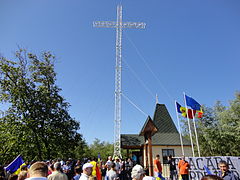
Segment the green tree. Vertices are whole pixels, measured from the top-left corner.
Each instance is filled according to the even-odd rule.
[[[202,157],[203,156],[212,156],[221,155],[221,138],[219,132],[219,128],[220,124],[219,123],[219,119],[217,118],[217,114],[220,112],[222,112],[224,107],[219,103],[221,102],[217,102],[214,108],[210,108],[204,107],[204,114],[203,118],[199,119],[197,119],[197,129],[199,141],[200,149]]]
[[[75,148],[83,147],[85,143],[82,138],[82,135],[77,132],[81,125],[69,115],[68,111],[69,105],[61,95],[59,94],[61,90],[56,84],[56,75],[54,68],[55,57],[49,52],[44,52],[39,56],[32,53],[27,53],[27,50],[19,49],[15,54],[15,60],[8,60],[6,57],[0,56],[0,101],[6,104],[7,110],[3,112],[0,121],[0,143],[1,141],[0,152],[1,156],[0,161],[7,161],[11,160],[19,154],[22,154],[25,159],[48,159],[56,157],[75,157]]]
[[[85,157],[93,157],[97,158],[98,156],[99,153],[100,155],[102,160],[105,161],[108,159],[108,156],[113,156],[114,150],[114,145],[108,142],[105,141],[101,141],[98,139],[96,137],[92,144],[90,144],[85,152],[89,152],[85,154]],[[123,149],[121,149],[121,152],[122,158],[126,158],[127,156],[127,151]]]
[[[220,125],[219,128],[219,133],[221,137],[222,148],[221,150],[223,154],[231,156],[239,156],[240,154],[240,92],[236,92],[234,100],[230,101],[230,106],[220,113],[218,115]]]
[[[204,114],[202,119],[196,119],[196,124],[199,142],[201,154],[203,156],[240,156],[240,94],[238,91],[234,100],[230,101],[230,107],[224,106],[218,100],[213,108],[204,107]],[[183,124],[184,133],[185,137],[189,139],[188,132],[188,126],[185,120]],[[192,122],[191,124],[192,133],[194,132]],[[195,144],[196,144],[194,136],[193,138]],[[197,150],[195,145],[195,153]]]
[[[102,142],[98,139],[96,138],[93,142],[93,143],[89,145],[89,152],[88,157],[93,157],[97,158],[98,157],[98,153],[100,154],[101,158],[101,159],[106,160],[108,156],[112,156],[113,155],[113,151],[114,147],[113,144],[107,143],[109,142],[102,141]]]

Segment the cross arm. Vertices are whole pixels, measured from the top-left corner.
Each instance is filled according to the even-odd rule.
[[[117,22],[113,21],[94,21],[93,23],[93,27],[106,28],[117,28],[118,26]],[[146,23],[140,22],[122,22],[122,24],[120,24],[121,28],[131,28],[140,29],[144,29],[146,25]]]

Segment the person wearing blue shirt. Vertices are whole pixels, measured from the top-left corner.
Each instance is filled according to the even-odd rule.
[[[80,166],[76,166],[74,170],[75,172],[75,177],[74,175],[73,180],[79,180],[81,175],[82,169]]]

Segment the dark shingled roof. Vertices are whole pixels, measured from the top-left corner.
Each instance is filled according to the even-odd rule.
[[[156,104],[156,107],[153,119],[153,121],[157,127],[159,133],[178,133],[178,132],[174,123],[165,105],[163,104]]]
[[[144,137],[142,136],[137,135],[139,134],[121,134],[121,147],[125,148],[124,147],[124,146],[139,147],[144,144]]]
[[[152,138],[152,145],[177,145],[181,146],[180,135],[179,133],[156,133]],[[187,139],[183,138],[183,145],[191,145],[191,144]]]
[[[152,137],[152,145],[181,145],[180,140],[180,136],[176,127],[165,105],[163,104],[156,104],[156,107],[154,115],[153,121],[156,126],[158,130],[156,134]],[[139,147],[143,145],[144,143],[144,137],[137,134],[121,134],[121,145],[123,148],[126,147]],[[183,138],[183,145],[191,145],[191,143],[187,140]]]

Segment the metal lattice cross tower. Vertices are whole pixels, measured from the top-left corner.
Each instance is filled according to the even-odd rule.
[[[116,22],[112,21],[97,21],[93,22],[93,26],[95,27],[106,28],[116,28],[116,59],[115,80],[115,104],[114,125],[114,152],[113,156],[116,157],[122,157],[121,154],[120,134],[121,122],[121,74],[121,70],[122,64],[121,66],[122,60],[122,29],[125,28],[135,28],[144,29],[146,25],[145,23],[141,22],[122,22],[122,6],[118,4],[117,9],[117,20]]]

